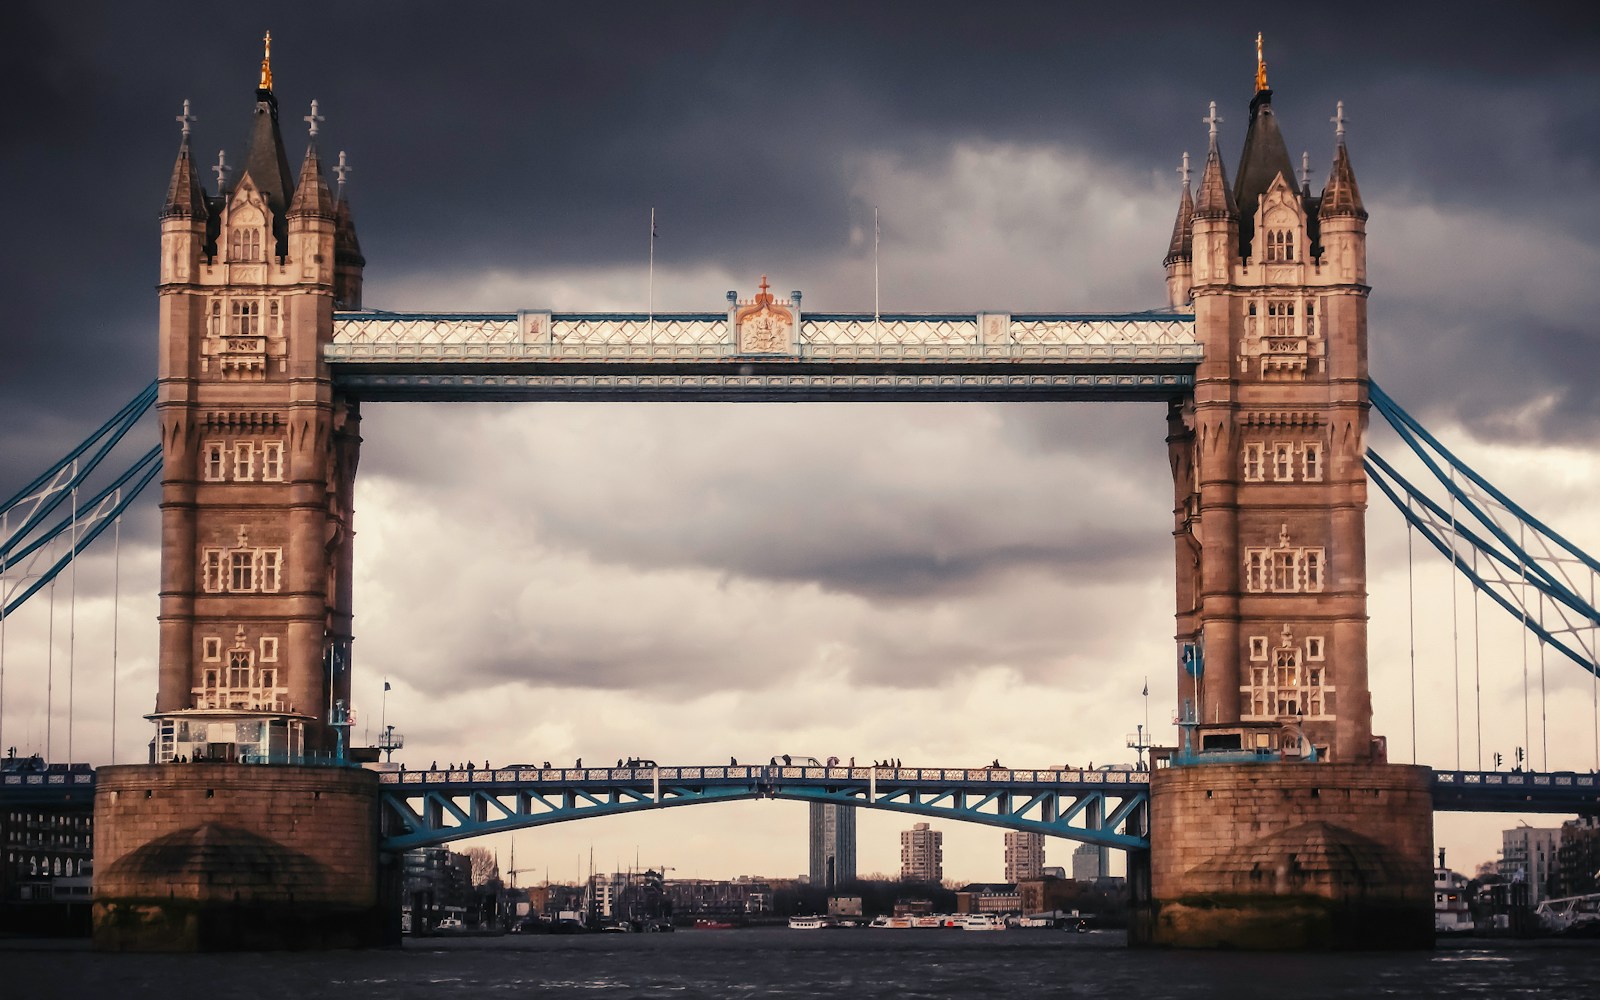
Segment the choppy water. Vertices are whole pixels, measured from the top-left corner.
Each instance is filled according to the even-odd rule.
[[[1454,944],[1431,953],[1302,955],[1129,951],[1118,933],[1075,935],[1044,931],[977,934],[954,931],[795,931],[779,928],[649,935],[547,936],[413,940],[395,951],[210,955],[103,955],[82,949],[10,941],[0,948],[0,996],[10,1000],[166,998],[170,1000],[258,1000],[540,997],[594,1000],[839,997],[908,1000],[993,997],[1054,998],[1301,1000],[1330,997],[1600,998],[1600,942]]]

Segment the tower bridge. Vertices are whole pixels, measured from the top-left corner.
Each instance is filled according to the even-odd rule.
[[[189,113],[161,214],[156,453],[98,517],[121,510],[160,464],[162,537],[158,665],[152,764],[102,769],[96,776],[96,929],[102,947],[201,947],[250,943],[368,944],[384,938],[394,848],[576,818],[740,798],[775,797],[948,816],[1126,848],[1141,915],[1132,938],[1153,944],[1423,946],[1431,941],[1431,823],[1434,809],[1592,807],[1592,777],[1569,774],[1507,776],[1389,764],[1383,736],[1373,733],[1368,661],[1365,515],[1369,474],[1441,551],[1486,551],[1506,572],[1468,577],[1528,621],[1528,575],[1565,618],[1536,633],[1594,672],[1593,560],[1490,490],[1488,503],[1457,484],[1455,459],[1424,459],[1464,506],[1491,521],[1509,513],[1522,527],[1464,534],[1412,495],[1366,447],[1370,408],[1401,419],[1368,378],[1366,212],[1345,142],[1341,106],[1329,179],[1320,192],[1295,179],[1262,65],[1233,182],[1221,151],[1215,103],[1198,186],[1185,173],[1165,266],[1167,303],[1141,313],[807,313],[800,292],[780,298],[769,286],[702,313],[389,313],[363,306],[364,257],[343,179],[329,186],[314,107],[298,178],[290,170],[268,58],[263,60],[243,170],[207,191],[191,154]],[[1165,403],[1174,546],[1174,665],[1185,744],[1172,767],[1145,773],[940,769],[676,768],[374,773],[346,766],[353,653],[354,490],[365,401],[558,400],[1157,400]],[[0,573],[31,532],[78,539],[79,515],[44,524],[82,475],[72,456],[6,505],[27,515],[0,543]],[[1261,871],[1292,873],[1264,888]]]

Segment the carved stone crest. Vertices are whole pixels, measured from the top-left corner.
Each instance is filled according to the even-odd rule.
[[[770,293],[767,277],[763,275],[759,292],[754,299],[740,307],[736,315],[737,344],[739,353],[768,353],[788,351],[791,345],[795,314],[788,308],[777,303]]]

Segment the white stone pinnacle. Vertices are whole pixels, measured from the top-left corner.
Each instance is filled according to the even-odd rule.
[[[302,118],[308,125],[309,136],[314,139],[318,134],[319,128],[319,124],[325,120],[324,116],[319,115],[319,105],[317,100],[313,99],[310,104],[310,114]]]

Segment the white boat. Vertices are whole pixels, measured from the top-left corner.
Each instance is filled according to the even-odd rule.
[[[831,916],[817,915],[791,916],[789,920],[789,928],[794,929],[827,929],[837,926],[836,922]]]
[[[913,918],[906,916],[895,916],[881,915],[874,918],[869,925],[870,928],[907,929],[913,927]]]
[[[1468,880],[1461,875],[1446,868],[1436,866],[1434,870],[1435,932],[1440,935],[1455,934],[1471,934],[1476,928],[1467,898]]]
[[[997,914],[990,913],[968,914],[962,926],[965,931],[1000,931],[1006,929],[1006,925]]]

